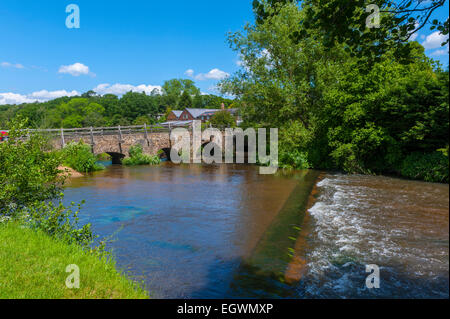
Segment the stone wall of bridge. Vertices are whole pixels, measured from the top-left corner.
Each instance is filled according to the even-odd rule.
[[[105,135],[95,134],[91,137],[91,134],[73,135],[64,135],[64,142],[65,146],[69,143],[82,141],[84,143],[92,146],[92,150],[95,155],[106,153],[112,156],[113,162],[115,164],[120,164],[122,159],[129,156],[129,151],[132,146],[141,145],[143,149],[144,154],[151,155],[157,155],[161,151],[165,151],[161,155],[170,159],[170,150],[172,146],[169,132],[164,132],[150,133],[150,132],[146,135],[142,133],[133,133],[123,134],[121,139],[118,134]],[[52,140],[52,144],[55,149],[62,149],[63,141],[61,137],[57,137]],[[202,144],[204,145],[215,140],[213,139],[202,139]],[[222,134],[222,147],[224,147],[224,137]],[[192,142],[192,132],[190,132],[190,139]],[[181,140],[181,137],[178,138],[178,144]],[[191,156],[193,151],[191,147]]]
[[[127,157],[129,154],[129,149],[135,145],[142,145],[144,153],[150,155],[156,155],[161,150],[166,149],[170,149],[171,145],[169,135],[166,131],[165,133],[149,133],[147,140],[144,134],[123,134],[121,141],[118,135],[94,135],[93,140],[93,154],[111,153],[122,154]],[[91,135],[86,135],[84,136],[66,136],[64,139],[65,144],[82,141],[86,144],[92,145]],[[52,141],[53,146],[57,149],[62,148],[62,139],[59,138]]]

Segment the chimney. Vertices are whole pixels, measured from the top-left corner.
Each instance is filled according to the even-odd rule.
[[[221,105],[221,109],[224,110],[225,110],[225,105],[223,102]]]

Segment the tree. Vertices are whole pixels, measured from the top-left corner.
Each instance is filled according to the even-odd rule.
[[[200,89],[197,88],[192,80],[186,79],[173,79],[165,82],[162,87],[165,94],[171,96],[180,97],[181,94],[186,91],[192,96],[198,94],[200,94]]]
[[[178,102],[178,109],[182,110],[188,108],[192,108],[193,103],[190,94],[189,95],[188,91],[184,91],[180,97],[179,101]]]
[[[448,83],[448,73],[438,69],[433,71],[432,66],[422,47],[416,43],[412,52],[415,62],[408,65],[403,65],[395,61],[393,53],[389,54],[390,58],[376,64],[369,72],[364,74],[358,71],[357,61],[352,60],[345,63],[345,71],[338,74],[337,84],[326,91],[323,97],[324,105],[322,116],[327,129],[324,133],[327,137],[331,156],[338,166],[352,172],[398,172],[406,156],[413,153],[429,154],[448,145],[449,133],[449,107],[448,100],[442,90]]]
[[[245,31],[229,35],[229,43],[241,56],[243,68],[220,84],[223,92],[235,95],[239,101],[245,126],[279,127],[280,162],[282,166],[321,168],[325,169],[336,168],[351,172],[399,173],[409,177],[419,176],[436,181],[448,180],[448,160],[443,159],[442,150],[448,147],[449,106],[448,101],[448,72],[444,72],[430,59],[425,56],[423,47],[416,42],[411,43],[409,55],[399,59],[396,48],[386,51],[369,69],[361,59],[346,50],[346,45],[337,43],[330,48],[321,30],[313,31],[302,24],[307,17],[307,8],[298,8],[294,3],[275,8],[267,7],[267,17],[254,25],[246,25]],[[303,27],[307,30],[305,37],[293,37],[293,29],[300,33]],[[410,64],[403,64],[403,58],[410,60]],[[414,161],[420,164],[409,168]]]
[[[380,61],[382,55],[389,51],[404,62],[413,62],[406,59],[410,56],[411,44],[408,40],[416,33],[427,25],[431,24],[430,30],[436,29],[446,36],[449,32],[449,20],[441,21],[432,18],[435,11],[443,6],[447,0],[416,1],[404,0],[303,0],[300,5],[305,9],[305,18],[300,22],[301,28],[292,31],[292,37],[299,39],[308,36],[309,30],[318,31],[322,34],[325,46],[332,47],[337,43],[346,45],[347,50],[354,56],[362,58],[370,64]],[[290,0],[255,0],[253,4],[257,22],[261,23],[272,15],[277,13],[283,5],[298,2]],[[373,13],[372,9],[366,11],[369,5],[376,5],[380,11],[380,23],[378,28],[367,28],[367,18]],[[448,44],[448,40],[441,45]]]
[[[231,128],[236,126],[236,121],[232,114],[229,112],[225,110],[217,112],[216,112],[210,121],[213,127],[221,129],[227,128]]]
[[[198,94],[197,93],[194,97],[193,102],[193,107],[196,108],[204,108],[203,100],[202,95]]]
[[[158,113],[158,107],[155,100],[153,96],[148,96],[144,93],[127,92],[121,99],[120,102],[122,113],[122,117],[126,118],[129,122],[133,122],[137,117],[150,114],[154,116]]]
[[[333,72],[333,67],[339,64],[340,57],[336,55],[329,59],[330,54],[326,53],[322,45],[312,33],[310,38],[304,38],[299,41],[292,38],[290,31],[297,29],[304,17],[304,12],[299,10],[295,4],[284,5],[279,11],[268,7],[267,11],[273,15],[259,24],[246,26],[243,32],[237,32],[230,35],[229,40],[230,45],[242,58],[243,68],[231,77],[221,82],[220,86],[223,93],[235,95],[243,104],[243,116],[249,121],[280,128],[290,127],[293,121],[297,121],[306,129],[313,125],[312,121],[313,111],[317,104],[317,97],[322,88],[317,78],[320,72]]]

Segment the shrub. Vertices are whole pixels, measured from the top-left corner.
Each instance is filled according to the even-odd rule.
[[[92,154],[91,149],[89,145],[85,144],[80,141],[79,143],[71,143],[64,147],[61,153],[65,165],[70,167],[81,173],[86,173],[104,169],[104,166],[100,164],[96,164],[97,160],[96,155]]]
[[[46,151],[47,143],[43,137],[29,132],[25,129],[26,121],[11,122],[10,140],[0,143],[0,220],[6,221],[11,220],[18,220],[27,227],[42,230],[49,235],[69,243],[75,243],[85,248],[91,244],[94,238],[89,225],[78,227],[78,210],[74,213],[70,207],[66,208],[62,203],[61,185],[64,181],[64,177],[60,176],[58,168],[61,164],[62,158],[60,153]],[[29,138],[23,139],[29,133]],[[76,147],[72,146],[70,150]]]
[[[0,215],[9,213],[27,206],[31,203],[54,199],[61,191],[61,186],[64,181],[64,177],[60,176],[58,168],[61,163],[61,158],[58,154],[46,151],[47,143],[43,137],[33,133],[29,132],[25,129],[27,121],[23,120],[18,120],[10,123],[9,140],[0,143]],[[23,137],[29,134],[28,139],[23,139]]]
[[[161,163],[161,162],[160,158],[156,155],[155,156],[151,156],[143,154],[143,149],[141,145],[136,145],[132,147],[131,147],[129,151],[129,153],[130,157],[126,158],[122,161],[122,164],[129,166],[146,165],[157,165]]]
[[[309,169],[310,165],[308,161],[308,154],[304,152],[302,152],[298,150],[293,150],[289,152],[284,151],[280,152],[279,160],[281,169],[282,168],[307,169]]]
[[[35,230],[41,230],[52,237],[70,244],[76,244],[86,249],[90,250],[91,245],[98,236],[94,236],[91,230],[91,225],[88,224],[81,227],[79,224],[79,220],[78,216],[82,203],[76,206],[73,202],[69,207],[64,206],[62,202],[63,197],[62,193],[59,198],[59,202],[55,204],[52,202],[36,202],[24,209],[18,214],[14,216],[16,220],[20,220],[25,226]],[[72,209],[75,207],[75,211]]]
[[[401,170],[401,174],[406,177],[413,179],[424,180],[428,182],[442,182],[449,183],[449,159],[441,152],[426,153],[422,153],[416,152],[406,157],[402,165]]]

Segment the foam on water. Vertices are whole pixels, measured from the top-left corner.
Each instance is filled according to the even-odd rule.
[[[308,241],[307,256],[309,272],[299,286],[299,293],[305,297],[339,297],[343,298],[360,297],[441,297],[448,298],[449,259],[448,210],[448,185],[433,184],[407,181],[392,178],[368,176],[331,174],[318,183],[319,196],[316,203],[309,211],[313,230]],[[369,290],[365,287],[366,272],[364,267],[369,264],[377,264],[381,269],[381,289]]]

